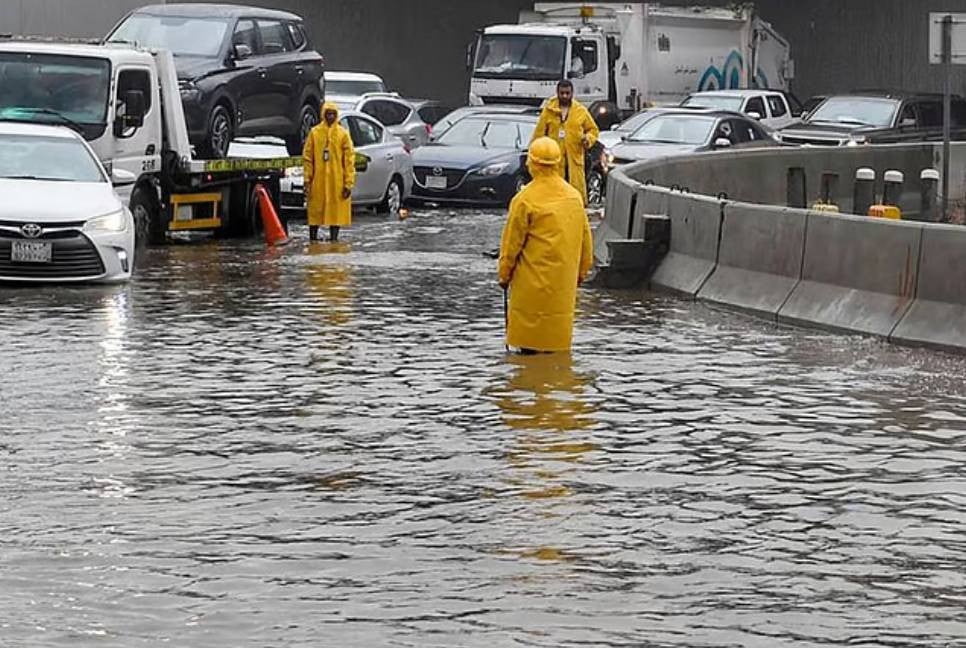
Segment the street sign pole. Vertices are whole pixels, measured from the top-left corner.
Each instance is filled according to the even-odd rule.
[[[950,164],[951,134],[951,92],[952,52],[952,34],[953,18],[950,14],[943,18],[942,25],[942,59],[944,71],[943,126],[943,156],[941,221],[949,222]]]

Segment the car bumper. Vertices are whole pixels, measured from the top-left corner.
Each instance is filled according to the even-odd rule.
[[[35,240],[49,242],[52,247],[52,261],[40,263],[12,261],[12,248],[15,241],[24,241],[21,237],[6,231],[0,231],[0,282],[33,283],[117,283],[129,280],[132,274],[135,254],[134,225],[128,214],[128,226],[125,231],[116,233],[86,233],[74,229],[48,234]]]

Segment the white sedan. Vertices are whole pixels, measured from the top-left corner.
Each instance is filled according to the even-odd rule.
[[[120,170],[110,177],[83,138],[70,129],[0,121],[0,281],[31,282],[121,282],[131,278],[135,251],[134,223],[131,214],[116,194],[113,184],[134,183],[134,175]]]

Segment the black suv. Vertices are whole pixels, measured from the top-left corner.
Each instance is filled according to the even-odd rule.
[[[322,56],[312,49],[301,18],[291,13],[250,7],[206,4],[169,4],[148,6],[134,11],[121,21],[110,34],[108,41],[135,43],[143,47],[166,49],[174,54],[190,139],[201,156],[219,158],[226,157],[230,143],[237,136],[269,135],[284,138],[291,155],[300,155],[306,135],[318,121],[324,68]]]
[[[838,146],[871,143],[892,143],[941,139],[943,128],[943,96],[938,94],[906,93],[882,91],[872,91],[826,97],[809,112],[802,123],[793,124],[778,131],[779,140],[784,144]],[[952,100],[951,122],[958,139],[962,138],[966,122],[966,100],[955,95]]]

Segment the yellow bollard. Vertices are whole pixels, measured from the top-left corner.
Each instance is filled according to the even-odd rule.
[[[901,220],[901,211],[898,207],[891,205],[876,204],[869,207],[868,215],[869,217],[884,218],[894,220]]]

